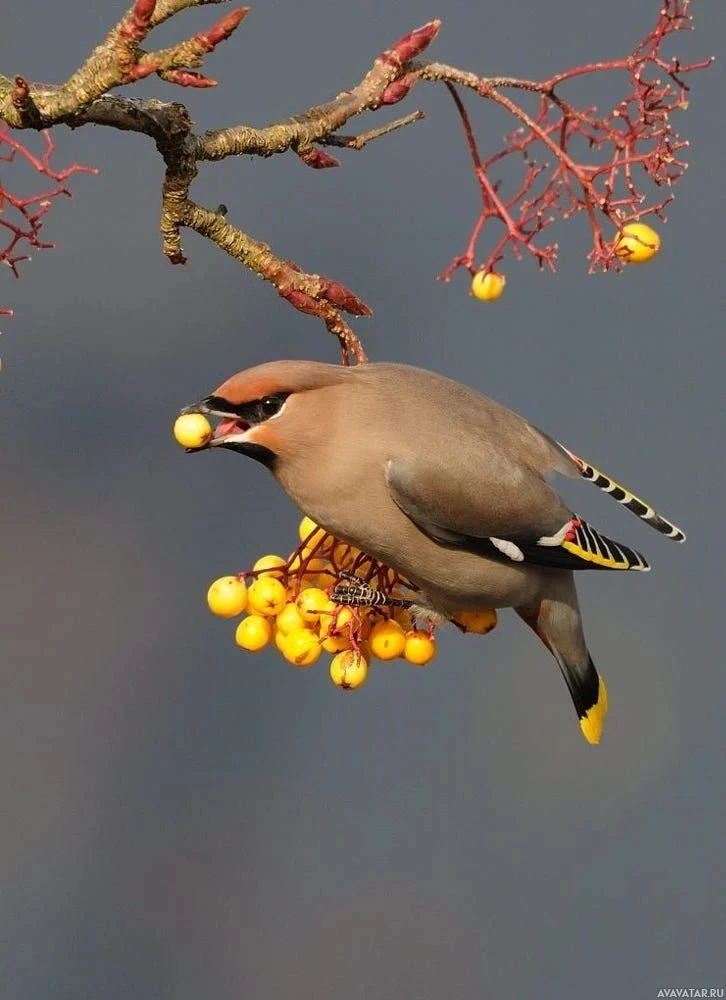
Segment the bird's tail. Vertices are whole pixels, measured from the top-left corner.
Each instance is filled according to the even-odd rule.
[[[573,579],[569,573],[566,580],[561,582],[559,595],[543,598],[535,608],[516,608],[521,618],[533,629],[555,658],[567,685],[585,738],[591,744],[599,744],[608,707],[607,689],[594,664],[585,643]]]
[[[581,729],[586,740],[591,744],[599,744],[608,707],[608,695],[605,683],[595,667],[592,659],[588,654],[587,663],[584,668],[570,663],[559,656],[554,648],[553,651],[568,687],[577,712]]]
[[[652,507],[627,488],[618,483],[611,477],[560,444],[559,446],[567,453],[577,466],[582,477],[594,483],[597,487],[610,495],[619,503],[657,531],[677,542],[683,542],[687,539],[684,531],[661,515]]]

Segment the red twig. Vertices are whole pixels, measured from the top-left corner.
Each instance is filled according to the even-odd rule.
[[[567,219],[581,211],[587,217],[594,243],[589,258],[591,271],[623,268],[624,261],[615,252],[619,232],[628,222],[653,215],[665,221],[664,208],[674,198],[670,190],[688,168],[681,155],[688,143],[680,138],[670,123],[670,113],[687,108],[685,74],[708,67],[711,59],[684,65],[676,58],[667,60],[660,51],[665,40],[674,33],[691,28],[690,0],[666,0],[654,27],[626,58],[583,65],[557,74],[542,82],[510,78],[474,81],[481,97],[494,101],[522,124],[504,140],[504,147],[482,162],[469,117],[453,84],[446,81],[459,112],[483,203],[465,251],[453,259],[440,277],[447,282],[460,266],[471,272],[492,270],[509,250],[518,260],[525,249],[534,255],[540,265],[554,269],[559,244],[542,245],[534,240],[557,219]],[[627,73],[629,91],[608,113],[598,117],[594,108],[578,109],[560,96],[557,87],[583,75],[612,71]],[[520,160],[522,179],[514,193],[505,195],[501,183],[491,178],[492,167],[508,159]],[[482,263],[474,263],[479,242],[494,218],[504,225],[504,233],[495,239]],[[539,110],[533,115],[502,92],[506,89],[518,89],[540,94]],[[589,148],[600,154],[596,165],[579,159],[573,148],[576,138],[585,138]],[[668,194],[660,197],[641,187],[643,177],[653,188],[668,187]],[[538,144],[552,158],[551,165],[534,159]]]
[[[44,218],[55,198],[62,195],[71,197],[71,191],[62,183],[75,173],[98,173],[95,169],[77,164],[58,170],[50,164],[56,148],[50,133],[46,130],[42,133],[44,148],[40,154],[35,154],[26,146],[17,140],[7,127],[0,127],[0,160],[10,164],[18,158],[22,159],[39,174],[57,183],[55,187],[45,188],[39,192],[24,196],[13,195],[0,181],[0,228],[7,234],[7,241],[4,245],[0,239],[0,262],[10,269],[14,277],[19,277],[18,264],[31,259],[29,254],[23,246],[40,250],[53,248],[54,244],[41,239]],[[0,308],[0,314],[13,315],[11,310]],[[9,208],[12,213],[10,217],[5,217]]]

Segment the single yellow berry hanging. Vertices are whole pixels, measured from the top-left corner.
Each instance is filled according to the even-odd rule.
[[[323,538],[325,533],[310,517],[306,516],[299,523],[298,534],[301,542],[306,543],[307,547],[313,549]]]
[[[474,297],[482,301],[494,301],[500,298],[504,291],[506,283],[506,276],[492,271],[484,272],[479,270],[472,280],[471,286],[471,290]]]
[[[311,587],[316,587],[323,589],[333,586],[337,581],[337,577],[329,561],[325,559],[313,558],[308,560],[306,568],[303,574],[306,584]]]
[[[644,263],[652,259],[659,251],[661,242],[659,234],[649,226],[643,223],[629,223],[623,228],[617,241],[615,251],[616,255],[626,262],[635,264]]]
[[[284,642],[287,637],[286,634],[281,631],[279,627],[275,626],[273,628],[273,641],[279,653],[284,656]]]
[[[306,623],[299,611],[295,603],[288,602],[278,614],[276,618],[276,624],[279,631],[285,636],[295,629],[300,629],[305,628]]]
[[[391,660],[403,654],[406,644],[406,635],[400,624],[394,620],[387,620],[376,623],[372,628],[368,639],[372,655],[383,661]]]
[[[361,652],[353,650],[346,650],[333,657],[330,666],[330,676],[335,685],[345,690],[353,690],[361,686],[365,682],[368,671],[368,662]]]
[[[477,611],[460,612],[455,616],[454,621],[464,627],[468,633],[469,632],[482,635],[486,634],[496,626],[497,622],[497,612],[493,609],[484,609]]]
[[[309,623],[315,625],[319,623],[322,611],[328,610],[330,599],[325,591],[319,588],[313,587],[302,589],[296,601],[297,608],[305,623]]]
[[[254,564],[253,569],[258,579],[262,577],[270,576],[278,579],[282,577],[282,573],[281,568],[286,566],[286,560],[281,556],[274,554],[270,554],[260,557]]]
[[[406,633],[404,653],[404,657],[409,663],[419,666],[423,666],[427,664],[434,658],[436,651],[436,643],[434,638],[429,636],[426,632],[420,631],[414,629]]]
[[[270,620],[259,615],[252,614],[246,617],[239,623],[235,632],[235,640],[238,646],[248,651],[256,652],[267,646],[271,639],[273,632]]]
[[[254,581],[248,589],[248,606],[250,611],[267,617],[276,617],[283,609],[288,600],[284,585],[278,580],[272,577],[261,577]]]
[[[200,413],[188,413],[177,417],[173,427],[173,433],[177,442],[185,448],[198,448],[208,443],[212,436],[212,427],[204,415]]]
[[[325,635],[321,633],[320,643],[323,650],[329,653],[335,654],[352,648],[352,642],[349,629],[344,629],[333,634],[329,634]]]
[[[207,601],[209,608],[215,615],[226,618],[236,617],[246,609],[248,592],[245,583],[235,576],[225,576],[214,581],[209,588],[207,595]]]
[[[304,629],[294,629],[281,641],[282,653],[286,660],[296,666],[301,667],[307,667],[315,663],[321,654],[322,648],[317,638],[310,630]]]

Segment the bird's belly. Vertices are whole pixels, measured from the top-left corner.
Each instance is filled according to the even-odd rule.
[[[542,570],[453,549],[445,549],[435,546],[436,550],[429,559],[419,559],[416,563],[401,570],[422,590],[437,609],[451,613],[459,611],[523,606],[534,602],[542,586]]]
[[[516,607],[532,603],[543,585],[543,576],[552,571],[475,554],[459,549],[441,546],[426,535],[392,503],[381,478],[380,484],[368,482],[355,491],[338,490],[335,505],[319,505],[317,493],[306,497],[283,481],[283,486],[299,506],[326,530],[395,570],[413,583],[426,595],[433,606],[444,613],[487,608]]]
[[[547,571],[540,568],[474,554],[461,549],[443,547],[429,538],[406,519],[402,519],[394,533],[370,531],[363,538],[357,531],[341,531],[341,535],[374,558],[392,568],[419,588],[437,610],[451,614],[459,611],[522,606],[532,603],[541,589]]]

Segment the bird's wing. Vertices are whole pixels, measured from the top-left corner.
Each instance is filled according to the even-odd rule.
[[[579,457],[559,443],[552,442],[570,458],[579,475],[593,483],[640,519],[660,533],[679,543],[686,541],[686,534],[682,529],[655,510],[652,506],[621,484],[586,460]],[[571,470],[565,474],[572,475]]]
[[[426,535],[441,545],[512,561],[562,569],[649,569],[648,564],[640,553],[601,534],[569,510],[554,489],[532,467],[520,465],[500,452],[491,461],[484,457],[477,466],[450,452],[414,459],[390,459],[386,466],[386,480],[391,497],[404,514]]]

